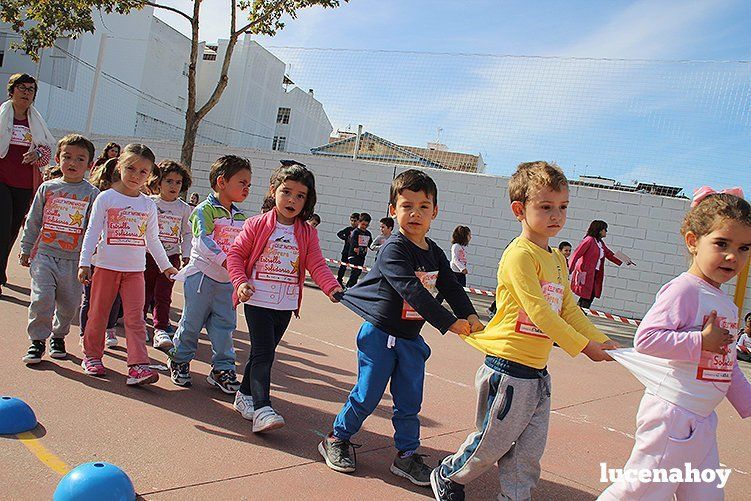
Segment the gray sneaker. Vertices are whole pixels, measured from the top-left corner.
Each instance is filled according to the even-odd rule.
[[[319,443],[318,448],[319,452],[324,459],[328,467],[336,471],[346,473],[354,472],[356,468],[356,460],[355,449],[361,446],[357,444],[353,444],[349,441],[330,436],[325,438]]]
[[[430,476],[432,469],[423,462],[424,454],[413,453],[405,458],[401,458],[398,452],[389,470],[396,475],[407,479],[417,486],[430,487]]]

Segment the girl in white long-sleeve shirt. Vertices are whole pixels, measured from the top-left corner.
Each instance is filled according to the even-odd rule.
[[[121,178],[94,201],[89,224],[84,238],[79,264],[79,281],[86,285],[92,282],[89,316],[84,333],[84,358],[81,365],[86,374],[100,376],[106,374],[102,363],[107,319],[114,299],[119,291],[122,299],[127,347],[128,378],[126,384],[133,385],[154,383],[159,375],[148,367],[149,360],[145,344],[146,328],[143,316],[144,300],[144,273],[147,249],[168,278],[178,272],[171,264],[159,239],[157,209],[154,201],[140,192],[154,168],[154,154],[147,146],[139,144],[130,144],[124,148],[116,166]],[[93,281],[91,274],[92,256],[96,250],[96,268]]]

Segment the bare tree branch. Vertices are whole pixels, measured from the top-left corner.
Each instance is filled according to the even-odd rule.
[[[170,11],[176,13],[180,15],[192,23],[193,22],[193,18],[178,9],[168,6],[159,4],[155,2],[150,1],[146,1],[145,4],[153,7],[162,9]]]

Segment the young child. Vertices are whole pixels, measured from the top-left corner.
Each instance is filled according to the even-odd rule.
[[[120,179],[117,167],[117,158],[112,158],[104,163],[91,169],[90,178],[90,183],[99,190],[100,193],[111,188],[112,184]],[[118,319],[121,315],[121,306],[122,306],[120,294],[118,293],[113,302],[107,322],[105,334],[105,346],[109,348],[114,347],[118,345],[118,339],[116,333],[116,327]],[[84,295],[80,310],[79,324],[80,330],[80,341],[83,342],[83,338],[88,319],[88,315],[90,303],[91,283],[84,286]],[[96,254],[92,258],[92,266],[96,266]],[[119,157],[119,145],[117,151]]]
[[[394,226],[394,222],[393,218],[389,217],[383,217],[379,222],[380,233],[373,241],[370,246],[370,249],[378,253],[380,248],[391,235],[393,231]]]
[[[561,243],[560,241],[558,248],[559,250],[563,255],[567,262],[572,252],[572,246],[570,242],[566,241],[562,241]]]
[[[664,285],[658,293],[655,302],[636,331],[633,350],[617,350],[612,356],[633,372],[647,387],[638,410],[634,448],[624,470],[660,469],[670,472],[674,467],[684,471],[684,466],[701,471],[720,468],[716,436],[718,420],[715,409],[726,397],[743,419],[751,416],[751,386],[739,368],[733,344],[738,330],[738,310],[731,297],[719,288],[733,278],[747,265],[751,248],[751,205],[743,199],[739,188],[718,193],[706,186],[695,193],[692,205],[683,222],[681,231],[692,260],[689,270]],[[724,496],[716,478],[710,482],[650,482],[629,481],[624,476],[604,491],[599,499],[608,500],[664,499],[693,500],[721,500]]]
[[[466,287],[466,276],[468,272],[467,263],[467,247],[471,239],[471,230],[466,226],[459,225],[454,230],[452,234],[451,258],[450,261],[451,268],[459,283],[462,287]],[[444,301],[440,293],[436,298],[441,303]]]
[[[342,302],[365,320],[357,335],[359,378],[334,422],[333,430],[317,447],[330,468],[342,472],[354,472],[356,467],[350,438],[359,431],[364,421],[377,407],[390,380],[390,389],[393,399],[396,455],[390,468],[391,472],[421,486],[429,486],[430,469],[416,451],[420,444],[420,424],[418,416],[422,402],[426,360],[430,354],[430,348],[419,333],[426,320],[443,334],[447,331],[465,335],[483,328],[468,297],[456,280],[445,255],[438,245],[425,236],[438,212],[436,184],[425,172],[411,169],[398,175],[391,184],[389,210],[399,224],[399,231],[381,247],[378,260],[362,282],[345,293]],[[443,293],[457,316],[442,307],[434,298],[435,288]]]
[[[148,184],[152,192],[159,194],[151,196],[157,206],[159,223],[159,237],[173,267],[179,269],[188,264],[190,255],[192,232],[189,218],[193,208],[179,198],[180,192],[188,190],[192,183],[191,175],[183,165],[171,160],[163,160],[158,164]],[[169,319],[172,291],[174,282],[163,275],[152,255],[148,252],[146,256],[145,285],[145,303],[144,316],[151,310],[154,330],[153,347],[159,349],[169,349],[173,347],[171,337],[174,332]]]
[[[78,264],[82,240],[93,202],[99,191],[84,179],[85,173],[93,165],[94,145],[85,137],[70,133],[58,142],[55,160],[61,170],[62,178],[46,181],[38,189],[27,217],[21,242],[20,265],[30,267],[31,281],[31,292],[27,332],[32,343],[23,359],[27,365],[40,362],[45,351],[45,341],[50,335],[50,357],[57,359],[66,358],[65,337],[69,332],[72,321],[81,302],[81,286],[77,280]]]
[[[618,346],[593,326],[577,305],[568,283],[566,262],[558,250],[549,248],[549,242],[565,225],[569,198],[568,181],[559,167],[541,161],[520,164],[507,185],[512,211],[523,227],[520,236],[513,240],[503,253],[498,269],[497,311],[485,330],[468,336],[466,340],[486,355],[485,363],[479,368],[475,380],[477,395],[476,431],[470,434],[456,453],[445,458],[431,474],[431,483],[436,500],[464,500],[464,486],[498,463],[501,488],[498,499],[528,500],[540,477],[540,459],[545,448],[550,411],[550,376],[547,370],[549,354],[555,340],[572,358],[582,352],[594,361],[611,360],[605,350]]]
[[[236,327],[236,315],[232,299],[234,289],[227,270],[227,254],[236,236],[240,233],[245,216],[235,204],[242,202],[247,198],[251,184],[251,165],[249,160],[228,154],[216,160],[211,167],[209,175],[210,184],[214,192],[195,208],[190,217],[193,237],[190,263],[179,273],[184,280],[185,306],[173,341],[174,346],[169,363],[172,382],[179,386],[190,386],[192,382],[189,365],[196,353],[200,332],[205,327],[212,346],[212,369],[207,378],[207,382],[227,394],[234,394],[239,388],[235,368],[236,358],[233,346],[233,333]]]
[[[146,328],[143,316],[144,294],[144,273],[146,262],[146,248],[153,255],[163,273],[169,278],[176,274],[159,240],[159,231],[156,205],[151,199],[141,194],[140,190],[147,181],[154,167],[155,154],[144,144],[128,144],[116,162],[120,180],[113,183],[112,188],[100,194],[94,202],[89,225],[84,237],[79,263],[78,279],[85,285],[91,284],[91,302],[83,342],[84,359],[81,364],[85,374],[101,377],[106,373],[102,360],[105,343],[105,327],[114,300],[119,291],[122,301],[127,345],[128,385],[148,384],[158,381],[158,374],[149,367],[149,359],[145,345]],[[96,267],[92,278],[91,265],[95,249],[96,253]]]
[[[736,344],[737,358],[747,362],[751,362],[751,313],[747,313],[744,319],[745,328],[740,334]]]
[[[341,255],[341,261],[345,263],[347,262],[349,255],[349,238],[352,232],[357,225],[359,220],[360,214],[355,212],[350,215],[350,226],[344,228],[337,233],[338,238],[344,241],[344,244]],[[339,268],[337,276],[337,280],[340,286],[344,287],[343,279],[348,266],[343,263]]]
[[[313,213],[307,221],[307,223],[311,225],[312,227],[316,228],[320,225],[321,221],[320,215]]]
[[[335,303],[334,294],[342,290],[323,258],[316,230],[306,222],[314,211],[316,199],[314,175],[302,165],[283,165],[272,174],[267,198],[274,202],[263,205],[272,207],[265,212],[247,220],[228,253],[227,266],[236,294],[236,302],[243,302],[251,344],[249,359],[245,367],[242,383],[236,395],[234,407],[246,419],[253,420],[252,431],[257,433],[279,428],[285,425],[283,417],[272,408],[270,396],[270,377],[276,349],[294,313],[299,316],[306,270],[327,296]]]
[[[372,235],[367,229],[371,221],[371,216],[364,212],[360,214],[357,225],[352,231],[349,238],[349,253],[347,261],[350,265],[364,266],[367,252],[372,239]],[[356,285],[363,270],[353,267],[350,271],[350,276],[345,287],[349,288]]]

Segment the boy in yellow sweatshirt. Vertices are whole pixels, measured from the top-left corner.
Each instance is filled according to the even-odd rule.
[[[476,422],[478,429],[469,435],[456,453],[445,458],[440,466],[431,472],[431,484],[436,500],[464,500],[464,486],[498,462],[501,491],[499,499],[528,500],[540,477],[540,462],[546,442],[550,411],[550,378],[546,366],[554,341],[572,357],[582,352],[594,361],[612,360],[605,350],[616,348],[617,344],[602,333],[590,322],[577,305],[569,286],[566,260],[558,249],[548,247],[549,239],[557,235],[564,226],[569,199],[568,181],[560,168],[545,162],[530,162],[519,165],[508,186],[512,212],[522,225],[522,232],[504,251],[499,266],[496,296],[497,312],[486,328],[465,338],[468,343],[486,354],[485,362],[478,370],[475,381],[478,398]]]

